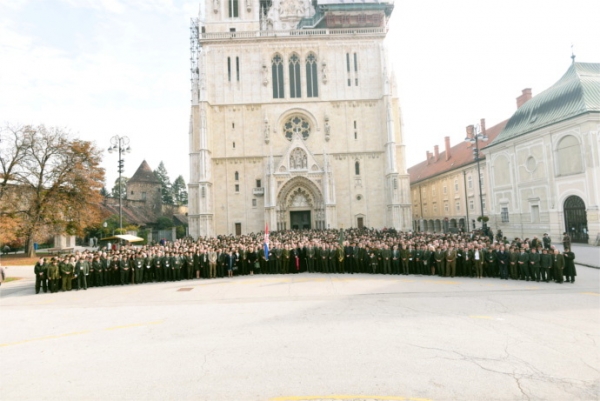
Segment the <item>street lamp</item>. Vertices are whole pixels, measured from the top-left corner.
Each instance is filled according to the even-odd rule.
[[[485,233],[487,230],[487,226],[484,220],[484,211],[483,204],[482,187],[482,183],[480,167],[480,154],[479,141],[486,142],[488,139],[485,132],[485,126],[482,119],[482,124],[470,125],[466,127],[467,137],[466,135],[465,141],[475,144],[473,151],[474,159],[477,163],[478,179],[479,184],[480,206],[481,213],[482,229]]]
[[[119,225],[120,233],[122,233],[122,202],[121,179],[121,175],[123,171],[124,163],[123,155],[131,152],[131,148],[129,146],[130,141],[128,137],[124,136],[120,136],[116,135],[111,138],[110,141],[111,146],[107,149],[110,154],[114,152],[118,151],[119,160],[118,161],[118,169],[119,177],[118,182],[119,204]]]

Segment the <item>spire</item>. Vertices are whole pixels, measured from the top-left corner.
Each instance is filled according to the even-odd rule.
[[[571,51],[572,55],[571,53],[572,64],[576,63],[575,62],[575,57],[576,57],[574,53],[574,46],[572,43],[571,47]]]

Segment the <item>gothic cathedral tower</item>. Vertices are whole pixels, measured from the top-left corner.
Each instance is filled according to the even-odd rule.
[[[384,41],[394,2],[371,0],[205,0],[198,17],[191,24],[192,102],[189,137],[190,156],[189,211],[190,234],[194,237],[259,232],[268,224],[271,230],[367,227],[407,230],[411,227],[409,180],[405,165],[400,108],[393,75],[389,69]]]

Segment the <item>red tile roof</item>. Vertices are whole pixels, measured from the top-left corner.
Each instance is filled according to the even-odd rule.
[[[429,161],[426,160],[413,166],[408,169],[411,184],[417,183],[427,179],[459,168],[469,164],[474,163],[473,150],[473,145],[465,141],[461,141],[461,143],[450,148],[450,158],[446,161],[446,151],[440,152],[437,162],[433,154]],[[480,143],[480,149],[494,140],[507,124],[508,119],[492,127],[486,129],[486,133],[489,139],[483,146]],[[481,158],[485,159],[485,151],[481,151]]]

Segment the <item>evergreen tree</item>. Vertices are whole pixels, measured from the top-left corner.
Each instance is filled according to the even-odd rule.
[[[171,183],[166,169],[163,162],[161,161],[158,167],[154,172],[154,173],[157,178],[161,183],[161,198],[163,203],[165,204],[174,205],[173,198],[171,188]]]
[[[122,199],[127,199],[127,183],[129,179],[128,177],[121,176],[120,194]],[[118,199],[119,197],[119,178],[117,178],[111,191],[111,196]]]
[[[105,197],[105,198],[110,196],[110,194],[106,188],[106,187],[103,186],[101,190],[100,191],[101,196]]]
[[[188,201],[188,194],[186,184],[184,179],[180,174],[173,183],[172,186],[172,197],[175,205],[179,206],[183,205],[187,205]]]

